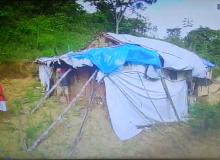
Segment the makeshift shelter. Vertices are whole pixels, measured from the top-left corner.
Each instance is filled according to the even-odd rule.
[[[86,48],[78,52],[70,52],[59,57],[39,58],[34,61],[39,64],[40,75],[43,84],[48,79],[46,71],[42,69],[42,65],[49,67],[52,73],[57,67],[62,66],[74,69],[69,74],[71,83],[70,86],[71,96],[74,97],[81,89],[81,88],[95,70],[99,70],[96,79],[99,86],[96,96],[101,102],[107,106],[112,126],[114,131],[118,137],[122,140],[130,139],[142,131],[143,127],[152,125],[156,122],[168,122],[183,121],[188,112],[188,89],[194,77],[203,79],[206,78],[207,70],[201,58],[194,53],[187,50],[166,42],[158,40],[133,36],[124,34],[102,33],[95,38]],[[89,100],[91,93],[91,85],[86,88],[85,93],[81,99],[83,103]],[[46,77],[45,79],[41,77]]]
[[[195,94],[199,96],[197,97],[204,96],[202,97],[206,96],[209,96],[210,94],[209,86],[212,84],[212,68],[216,67],[215,66],[215,64],[214,64],[211,62],[210,62],[206,59],[202,57],[200,57],[206,67],[207,71],[206,78],[196,78],[198,79],[193,81],[197,82],[197,84],[195,88]],[[200,86],[201,90],[200,95],[198,92],[198,86]],[[204,92],[202,88],[205,86],[207,90],[206,92]]]

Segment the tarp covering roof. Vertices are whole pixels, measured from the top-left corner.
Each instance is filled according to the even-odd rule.
[[[152,65],[158,68],[162,67],[159,55],[163,58],[164,61],[163,68],[168,69],[180,71],[183,70],[192,70],[193,77],[197,77],[202,78],[206,77],[206,65],[211,65],[211,64],[201,60],[199,56],[194,53],[187,50],[179,47],[170,43],[159,40],[141,37],[138,37],[125,34],[104,33],[105,37],[110,38],[118,42],[121,42],[122,45],[107,47],[94,48],[92,49],[75,52],[68,53],[58,57],[40,58],[36,60],[37,62],[46,63],[57,61],[61,59],[74,68],[81,67],[86,65],[92,67],[94,63],[103,73],[109,73],[113,71],[118,67],[129,61],[133,63],[143,64],[148,65]]]
[[[153,39],[141,37],[132,36],[132,35],[123,34],[105,33],[109,36],[113,37],[115,39],[125,43],[136,44],[138,44],[142,46],[155,51],[160,54],[163,58],[164,60],[164,64],[163,68],[178,70],[192,70],[192,73],[194,77],[198,77],[203,78],[206,76],[206,68],[199,56],[196,55],[196,54],[185,49],[172,44],[164,41]]]
[[[205,59],[206,58],[200,57],[204,64],[209,67],[215,67],[215,64],[212,63]]]
[[[130,62],[135,63],[146,65],[151,65],[157,68],[161,68],[162,67],[158,52],[156,52],[142,47],[138,45],[128,44],[122,44],[124,45],[119,45],[110,47],[94,48],[87,50],[82,51],[83,54],[75,55],[73,52],[66,55],[70,57],[78,59],[84,59],[84,58],[88,59],[100,69],[103,73],[107,74],[112,72],[116,69],[121,66],[126,62]]]

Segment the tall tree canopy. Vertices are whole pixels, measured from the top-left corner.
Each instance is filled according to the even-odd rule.
[[[184,39],[185,44],[186,48],[190,49],[190,50],[194,51],[200,55],[214,62],[219,65],[220,65],[220,30],[213,30],[207,27],[201,27],[197,29],[189,32],[189,33]]]
[[[167,29],[167,38],[166,36],[165,40],[178,46],[182,47],[184,46],[183,42],[181,38],[181,29],[183,28],[171,28]]]
[[[119,31],[119,25],[122,20],[124,17],[124,15],[127,10],[131,10],[133,13],[137,13],[136,10],[142,10],[146,9],[146,4],[151,5],[157,2],[157,0],[84,0],[84,2],[90,2],[92,6],[93,5],[96,6],[97,10],[101,12],[110,18],[110,16],[113,23],[114,21],[115,27],[115,32],[118,33]]]
[[[167,29],[167,35],[168,33],[167,38],[180,38],[181,36],[181,28],[169,28],[171,29]]]
[[[124,18],[121,23],[121,25],[120,30],[119,28],[120,33],[125,34],[129,34],[139,36],[149,36],[149,34],[152,38],[154,36],[158,29],[157,30],[157,26],[153,25],[150,21],[149,19],[145,18]]]
[[[193,19],[190,17],[186,18],[184,18],[183,23],[183,28],[187,29],[187,35],[189,32],[189,30],[192,26],[193,28]]]

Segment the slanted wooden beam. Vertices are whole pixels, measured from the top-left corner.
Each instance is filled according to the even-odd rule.
[[[95,78],[94,80],[93,86],[93,90],[91,94],[91,97],[87,105],[84,115],[83,119],[81,123],[80,128],[78,132],[76,137],[74,138],[72,143],[69,149],[69,150],[67,157],[68,156],[67,158],[71,158],[71,157],[76,146],[82,135],[83,129],[83,128],[85,125],[89,115],[92,103],[95,97],[97,89],[98,89],[98,83],[95,82]]]
[[[80,92],[76,95],[76,97],[72,99],[69,105],[65,108],[63,110],[61,113],[53,123],[40,135],[34,143],[28,150],[29,151],[31,151],[37,147],[38,145],[44,138],[49,132],[61,119],[67,112],[72,106],[81,95],[85,89],[86,87],[95,76],[97,72],[96,70],[89,79],[82,88]]]
[[[163,78],[160,72],[161,80],[162,84],[164,89],[167,96],[174,111],[174,113],[178,121],[179,123],[180,121],[180,119],[177,112],[174,104],[171,97],[166,83],[164,77]]]
[[[46,99],[53,91],[58,85],[62,80],[72,69],[70,67],[61,77],[56,83],[54,86],[53,84],[53,86],[46,94],[38,103],[34,109],[30,112],[31,114],[35,112],[43,103]]]

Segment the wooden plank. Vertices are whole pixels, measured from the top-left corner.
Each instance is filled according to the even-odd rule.
[[[180,119],[177,112],[174,104],[171,97],[166,83],[164,77],[163,78],[161,74],[160,73],[161,77],[161,81],[164,89],[167,96],[174,111],[174,113],[178,121],[179,123],[180,121]]]
[[[88,118],[92,103],[95,97],[97,89],[98,89],[98,83],[94,82],[93,85],[93,90],[91,94],[91,97],[87,105],[85,113],[83,119],[81,123],[80,128],[78,132],[76,137],[73,140],[72,144],[69,149],[68,156],[68,158],[72,158],[71,157],[73,153],[74,149],[76,146],[82,135],[83,127],[84,127],[86,122]]]
[[[35,112],[43,103],[46,99],[53,91],[58,85],[62,80],[72,69],[70,67],[61,77],[56,83],[46,94],[38,103],[34,109],[30,112],[31,114]]]
[[[63,110],[61,113],[53,123],[40,135],[34,143],[28,150],[29,151],[31,151],[37,147],[39,143],[40,143],[53,127],[55,127],[55,126],[67,112],[72,106],[81,95],[85,89],[86,87],[95,76],[97,72],[96,70],[89,79],[82,88],[80,92],[76,95],[76,97],[72,99],[69,105],[65,108]]]

